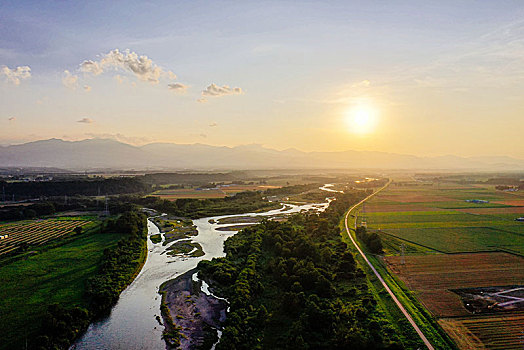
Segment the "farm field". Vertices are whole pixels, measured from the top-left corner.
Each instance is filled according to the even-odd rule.
[[[461,349],[521,349],[522,345],[520,336],[524,330],[524,307],[517,304],[513,310],[499,312],[482,316],[475,315],[466,309],[459,295],[451,290],[489,286],[511,286],[521,285],[524,281],[524,258],[506,253],[493,252],[495,253],[445,254],[403,257],[406,263],[402,264],[402,257],[394,256],[384,258],[389,270],[401,279],[410,290],[414,291],[418,299],[435,317],[439,318],[439,323],[457,343]]]
[[[482,349],[519,350],[523,348],[522,330],[524,327],[524,313],[514,313],[509,315],[485,317],[452,318],[442,319],[438,322],[462,349]]]
[[[47,249],[46,246],[35,248],[35,253],[25,258],[0,266],[0,279],[2,283],[0,290],[0,327],[2,334],[0,345],[0,349],[23,349],[26,337],[30,341],[41,328],[41,323],[44,317],[48,306],[55,303],[63,305],[86,307],[87,301],[84,296],[85,281],[96,273],[105,249],[113,247],[124,235],[113,233],[86,233],[63,245]]]
[[[473,314],[470,304],[467,309],[457,290],[477,290],[484,288],[497,287],[503,290],[524,286],[524,223],[514,220],[524,215],[524,193],[510,193],[495,190],[494,186],[479,185],[412,183],[407,187],[393,183],[384,191],[365,204],[358,216],[358,223],[365,222],[369,230],[378,233],[382,239],[386,255],[383,259],[389,273],[397,278],[438,321],[440,325],[461,349],[522,349],[522,335],[524,331],[524,305],[518,301],[509,308],[489,313],[485,309],[479,314]],[[402,249],[405,256],[399,256]]]
[[[495,252],[491,253],[443,254],[412,256],[404,256],[405,263],[403,265],[401,256],[390,256],[385,258],[388,268],[404,282],[409,289],[415,291],[420,300],[433,315],[440,317],[465,316],[472,314],[464,306],[458,294],[450,291],[456,289],[496,286],[518,285],[524,283],[524,258],[506,253]]]
[[[205,189],[201,188],[187,189],[162,189],[155,192],[151,195],[170,200],[175,200],[181,198],[205,199],[216,198],[223,198],[227,196],[231,196],[237,193],[247,191],[263,191],[270,188],[277,188],[281,186],[257,185],[226,185],[215,188]]]
[[[92,220],[76,218],[58,218],[52,219],[37,220],[0,224],[0,236],[8,236],[0,241],[0,255],[8,253],[18,249],[21,243],[32,245],[40,245],[50,240],[64,236],[74,231],[78,227],[88,227],[94,224]]]
[[[514,220],[524,214],[524,206],[510,205],[508,203],[520,204],[522,195],[497,191],[493,188],[464,185],[444,185],[394,186],[393,185],[368,203],[360,214],[360,221],[365,220],[369,229],[378,231],[385,241],[392,237],[423,246],[429,249],[445,253],[492,251],[506,251],[524,255],[524,224]],[[486,203],[466,202],[466,200],[476,200],[489,201]]]

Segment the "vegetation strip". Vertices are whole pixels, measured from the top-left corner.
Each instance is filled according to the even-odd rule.
[[[424,343],[430,350],[434,350],[434,348],[413,320],[412,318],[388,286],[382,277],[368,259],[364,253],[360,248],[352,236],[349,229],[348,224],[348,217],[351,211],[352,211],[360,205],[371,198],[378,193],[387,187],[391,183],[391,179],[387,184],[364,199],[349,209],[345,217],[345,228],[347,233],[353,244],[370,267],[391,297],[420,337]]]

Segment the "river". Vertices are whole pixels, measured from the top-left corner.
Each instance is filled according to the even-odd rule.
[[[205,255],[198,257],[176,256],[172,257],[166,254],[168,246],[164,246],[160,243],[154,244],[148,238],[148,257],[141,271],[134,281],[121,293],[119,300],[107,318],[91,324],[86,332],[70,349],[165,349],[166,345],[161,337],[164,328],[155,318],[160,315],[160,304],[161,298],[158,292],[159,286],[164,282],[174,278],[196,267],[200,260],[209,260],[215,257],[221,257],[225,255],[223,245],[227,238],[233,235],[238,231],[217,231],[219,227],[232,226],[236,224],[221,224],[217,222],[220,218],[247,216],[268,216],[295,213],[307,210],[324,210],[330,204],[326,202],[317,204],[297,205],[286,204],[283,208],[260,213],[250,213],[210,217],[193,220],[193,224],[197,226],[198,234],[190,240],[201,245]],[[159,233],[158,227],[148,219],[148,236]]]

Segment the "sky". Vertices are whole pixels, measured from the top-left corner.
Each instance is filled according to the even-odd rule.
[[[462,156],[501,155],[524,158],[524,1],[260,1],[0,1],[0,144],[6,145],[51,138],[78,140],[95,137],[110,138],[137,145],[155,142],[193,143],[232,146],[254,143],[277,149],[295,148],[306,151],[366,150],[429,156],[452,154]]]

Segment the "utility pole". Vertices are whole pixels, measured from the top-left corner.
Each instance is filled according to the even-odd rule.
[[[105,200],[105,209],[104,214],[105,216],[109,216],[109,214],[108,199],[106,195]]]
[[[402,243],[401,246],[401,264],[404,265],[405,265],[405,243]]]

